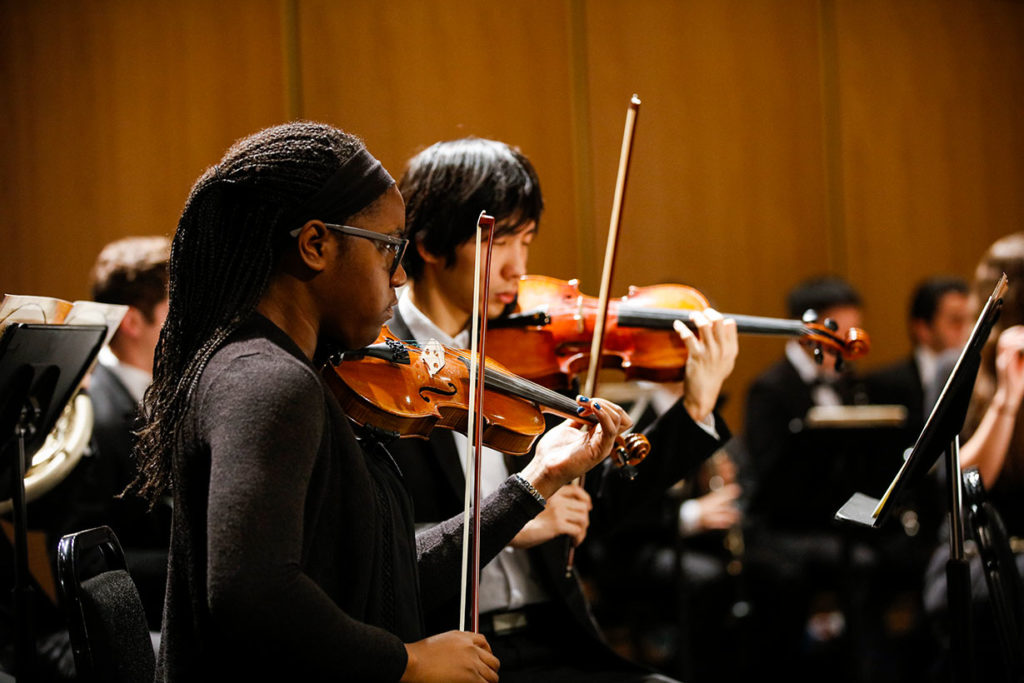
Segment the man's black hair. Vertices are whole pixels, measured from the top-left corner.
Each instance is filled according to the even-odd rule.
[[[518,150],[502,142],[474,137],[434,143],[411,159],[398,185],[406,204],[406,235],[412,242],[403,263],[410,278],[415,279],[422,273],[424,263],[415,246],[421,243],[430,253],[444,258],[449,266],[454,263],[456,247],[473,237],[480,211],[485,211],[496,219],[496,236],[513,232],[530,221],[538,222],[544,207],[538,177],[530,161]]]
[[[958,293],[967,296],[969,292],[969,286],[965,279],[954,276],[935,276],[920,282],[913,292],[909,313],[911,320],[921,320],[930,324],[933,320],[943,296],[952,292]]]
[[[862,306],[862,301],[860,295],[848,282],[840,277],[832,275],[815,276],[802,282],[792,289],[787,297],[787,306],[789,317],[800,319],[808,309],[813,310],[820,314],[824,310],[839,306]]]

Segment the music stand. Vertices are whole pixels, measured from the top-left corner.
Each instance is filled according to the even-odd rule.
[[[4,329],[0,338],[0,475],[9,469],[14,528],[14,612],[16,627],[15,672],[19,681],[36,680],[34,630],[31,610],[31,589],[28,570],[26,508],[24,478],[27,467],[26,453],[32,453],[42,446],[103,345],[108,328],[104,325],[57,325],[12,323]],[[0,486],[6,477],[0,476]],[[13,457],[6,455],[13,450]]]
[[[961,500],[962,496],[959,454],[959,434],[963,426],[981,359],[981,352],[999,315],[1007,285],[1007,277],[1003,274],[981,312],[969,338],[962,351],[912,449],[881,499],[876,499],[858,491],[834,514],[837,520],[875,528],[882,526],[888,518],[897,501],[920,482],[942,454],[946,452],[949,493],[948,499],[950,520],[950,559],[947,563],[947,596],[953,633],[952,644],[954,681],[973,681],[969,566],[964,556],[963,527]]]

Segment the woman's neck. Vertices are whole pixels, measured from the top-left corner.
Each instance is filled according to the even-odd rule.
[[[272,278],[256,307],[256,311],[266,317],[288,335],[308,358],[312,359],[317,346],[319,334],[319,322],[315,315],[309,313],[314,309],[309,305],[308,292],[302,287],[289,286],[288,278]]]

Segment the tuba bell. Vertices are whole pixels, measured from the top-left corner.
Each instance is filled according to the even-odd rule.
[[[93,431],[94,417],[92,402],[87,394],[79,390],[66,406],[45,441],[32,456],[26,468],[24,480],[26,502],[30,502],[50,491],[66,478],[79,462],[88,446]],[[12,498],[0,501],[0,515],[8,514],[13,508]]]

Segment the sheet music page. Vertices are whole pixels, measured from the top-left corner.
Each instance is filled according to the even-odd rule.
[[[5,294],[0,304],[0,331],[9,324],[14,322],[40,324],[61,324],[72,307],[70,302],[52,297]]]
[[[104,341],[104,345],[108,344],[119,326],[129,307],[125,305],[108,304],[82,300],[78,300],[73,303],[63,322],[69,325],[106,325],[108,329]]]

